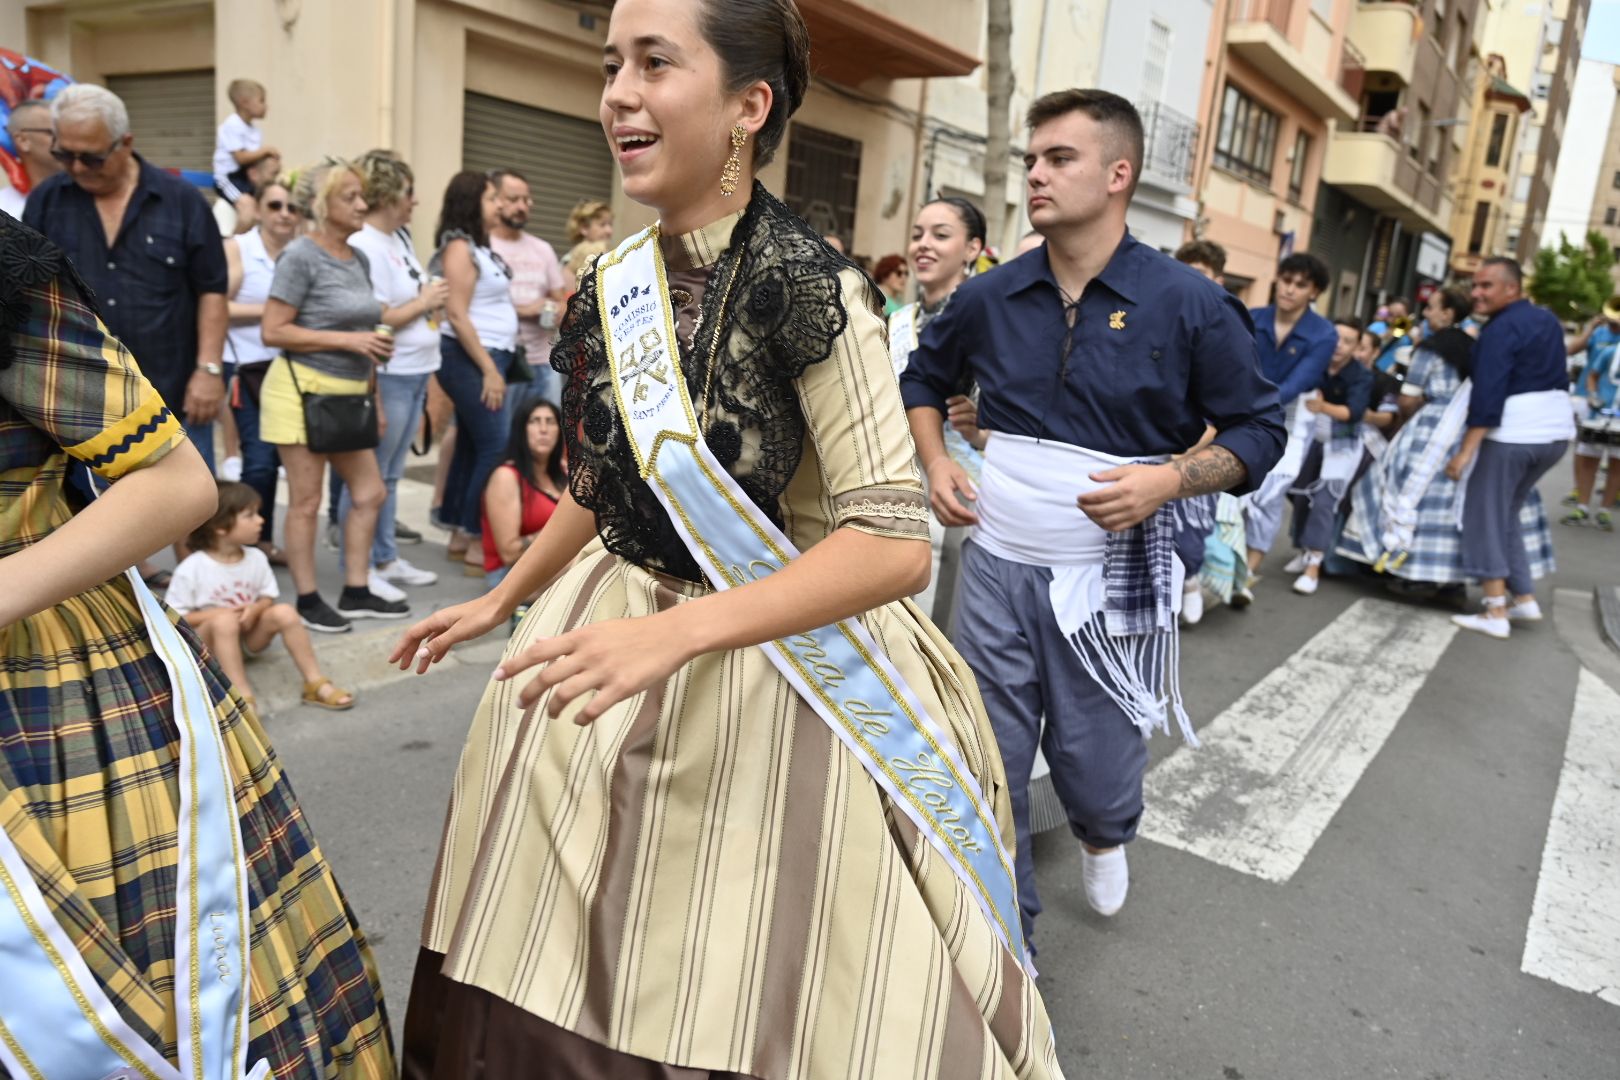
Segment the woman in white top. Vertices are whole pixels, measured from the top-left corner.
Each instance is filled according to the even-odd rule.
[[[279,351],[264,344],[260,324],[274,274],[276,258],[300,233],[302,222],[287,186],[278,180],[261,186],[259,198],[260,223],[249,231],[223,241],[228,265],[229,324],[226,357],[236,368],[230,400],[241,443],[242,468],[241,480],[259,494],[264,522],[258,546],[275,565],[286,565],[285,555],[273,543],[274,510],[280,458],[276,447],[260,439],[260,390],[268,367]]]
[[[379,515],[371,550],[372,573],[391,585],[431,586],[438,575],[414,566],[399,556],[396,528],[397,489],[427,396],[429,383],[441,364],[440,336],[432,314],[443,307],[449,290],[442,280],[430,280],[423,270],[406,231],[417,203],[411,167],[387,150],[373,150],[362,156],[356,164],[364,180],[364,197],[369,209],[364,226],[348,240],[351,248],[365,253],[376,298],[385,308],[382,321],[394,330],[394,352],[379,372],[378,389],[385,424],[376,453],[387,494]],[[340,520],[347,517],[351,503],[346,490],[340,502]],[[373,591],[380,591],[375,581],[367,583]]]
[[[488,235],[498,221],[499,203],[496,187],[483,172],[464,171],[452,178],[445,194],[436,236],[439,247],[430,266],[448,280],[447,320],[441,326],[442,363],[437,380],[455,405],[457,435],[441,518],[458,529],[451,542],[451,551],[465,550],[470,538],[481,533],[479,496],[503,455],[508,432],[507,379],[515,354],[519,318],[510,296],[510,273],[489,246]]]

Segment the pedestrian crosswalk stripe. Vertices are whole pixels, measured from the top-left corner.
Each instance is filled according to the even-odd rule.
[[[1620,876],[1620,852],[1615,843],[1616,828],[1620,825],[1620,695],[1589,670],[1582,669],[1549,827],[1521,965],[1523,971],[1620,1005]]]
[[[1180,748],[1146,776],[1142,836],[1269,881],[1286,883],[1298,869],[1409,706],[1458,629],[1445,616],[1391,602],[1366,598],[1357,601],[1198,733],[1202,749]]]

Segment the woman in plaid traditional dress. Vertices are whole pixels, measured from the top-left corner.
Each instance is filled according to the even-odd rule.
[[[1429,337],[1415,349],[1402,391],[1402,412],[1416,411],[1400,430],[1376,466],[1366,472],[1353,489],[1351,518],[1337,549],[1341,555],[1371,565],[1379,561],[1381,536],[1390,500],[1405,487],[1433,438],[1448,404],[1467,378],[1473,339],[1459,327],[1472,308],[1466,295],[1446,289],[1435,294],[1424,311],[1431,328]],[[1386,564],[1387,572],[1404,581],[1435,586],[1464,586],[1470,579],[1463,571],[1457,502],[1459,485],[1437,469],[1418,503],[1412,544],[1405,562]],[[1533,576],[1539,579],[1556,569],[1549,523],[1540,495],[1532,490],[1521,514],[1521,529]],[[1439,459],[1442,464],[1456,452],[1455,443]]]
[[[175,939],[179,801],[176,718],[169,677],[154,650],[123,567],[176,539],[207,517],[217,500],[212,479],[171,412],[96,315],[92,299],[57,247],[0,213],[0,820],[57,920],[124,1021],[155,1050],[176,1061]],[[250,1063],[266,1058],[280,1080],[393,1077],[393,1051],[371,956],[257,720],[206,655],[200,665],[232,769],[246,865],[250,934]],[[71,460],[113,482],[103,497],[78,511],[67,481]]]

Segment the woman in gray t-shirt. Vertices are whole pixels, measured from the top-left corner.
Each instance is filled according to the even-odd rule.
[[[289,481],[290,505],[286,520],[285,551],[298,594],[297,607],[307,628],[323,632],[347,632],[352,618],[401,618],[410,612],[404,601],[384,601],[368,589],[369,557],[379,510],[386,493],[374,450],[368,449],[328,455],[314,453],[307,445],[302,395],[375,393],[375,367],[387,361],[393,349],[392,335],[375,332],[384,310],[375,297],[364,255],[350,248],[347,239],[362,227],[367,210],[359,174],[346,163],[328,162],[306,171],[294,186],[294,201],[314,225],[308,235],[291,243],[279,258],[261,323],[264,343],[282,351],[266,375],[261,395],[261,438],[278,446]],[[317,592],[314,546],[327,457],[352,494],[353,507],[345,523],[344,588],[334,611]],[[306,685],[306,698],[323,694],[322,687]]]

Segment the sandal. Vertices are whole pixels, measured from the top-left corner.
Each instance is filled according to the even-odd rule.
[[[302,703],[333,711],[345,711],[351,709],[355,702],[355,695],[351,692],[337,687],[330,678],[324,677],[316,681],[304,683],[301,697]],[[329,689],[331,693],[323,697],[322,692]]]

